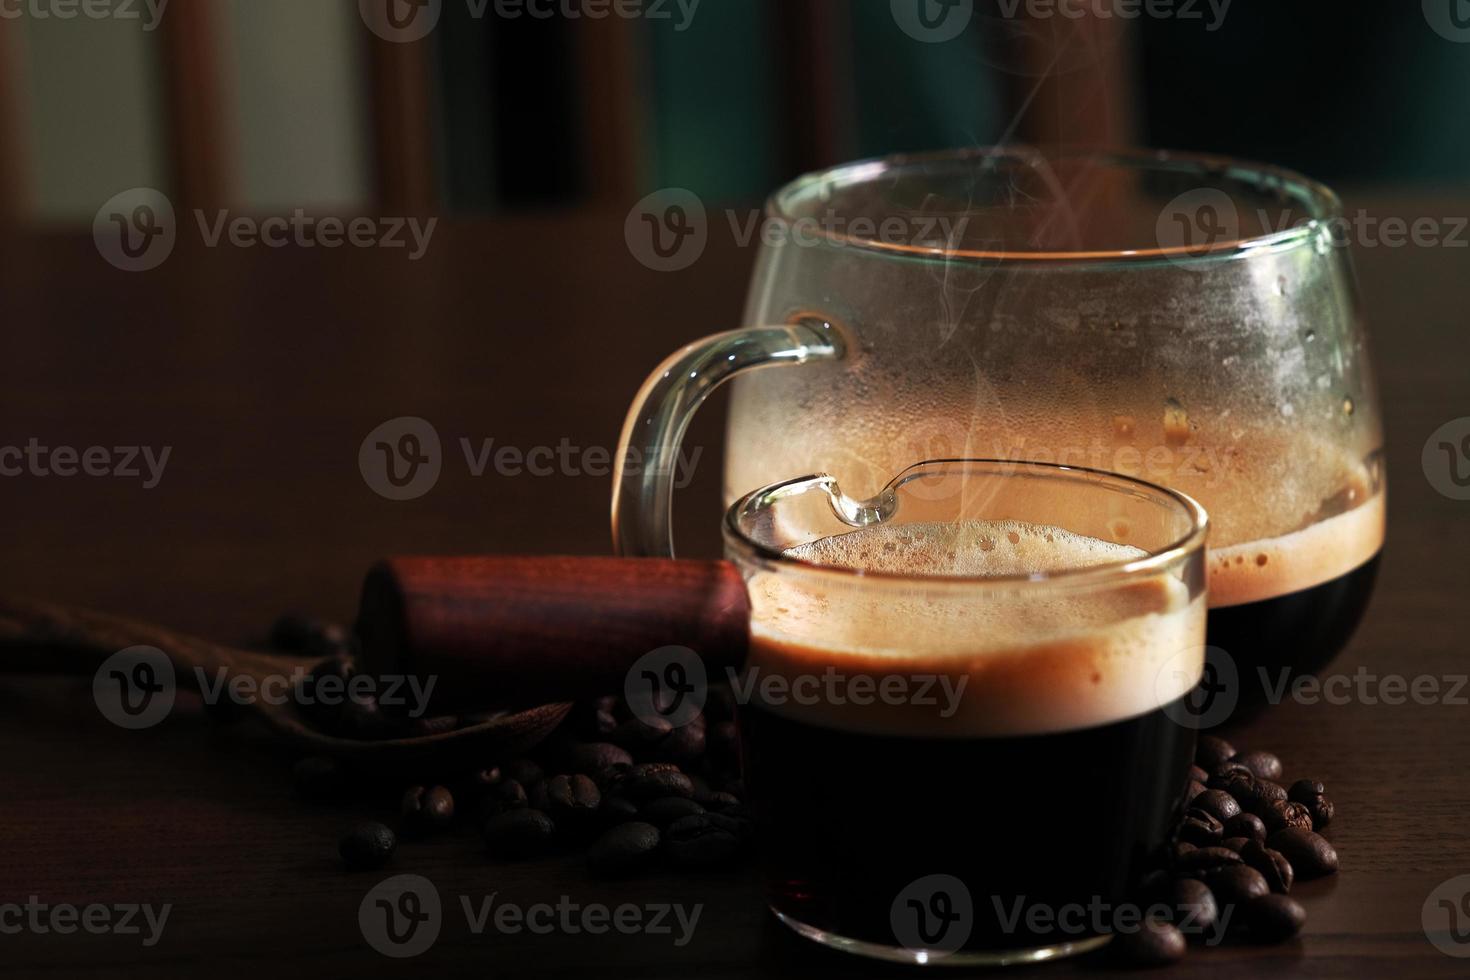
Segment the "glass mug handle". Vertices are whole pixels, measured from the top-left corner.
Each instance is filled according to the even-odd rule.
[[[650,375],[637,394],[623,427],[613,472],[612,525],[615,553],[625,557],[674,557],[671,518],[676,456],[693,414],[712,391],[729,378],[752,369],[842,358],[846,349],[839,331],[828,319],[801,318],[784,326],[759,326],[717,334],[696,342],[671,355]],[[628,467],[629,453],[638,452],[641,466]]]

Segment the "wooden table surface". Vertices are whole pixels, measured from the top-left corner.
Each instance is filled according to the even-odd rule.
[[[228,641],[253,639],[286,607],[349,618],[362,572],[376,556],[406,552],[606,553],[609,480],[605,476],[470,476],[457,451],[460,437],[521,446],[613,447],[627,402],[647,369],[678,343],[737,323],[752,254],[718,233],[694,267],[673,275],[645,270],[624,247],[621,214],[519,218],[441,227],[422,262],[386,251],[206,248],[184,242],[161,269],[130,275],[104,265],[86,234],[29,235],[0,242],[0,445],[172,446],[162,481],[149,491],[132,479],[33,477],[0,478],[0,588],[127,613]],[[349,875],[338,869],[334,841],[354,811],[300,803],[290,789],[289,760],[248,731],[218,730],[187,702],[155,729],[124,732],[99,715],[86,679],[0,679],[0,902],[173,904],[161,941],[145,948],[139,936],[0,934],[0,970],[8,976],[240,976],[268,970],[286,975],[426,975],[429,970],[496,976],[875,976],[906,972],[823,951],[790,936],[765,913],[753,873],[653,878],[613,885],[591,881],[573,857],[519,866],[489,864],[471,832],[402,848],[391,870],[428,876],[446,903],[439,941],[416,960],[389,960],[365,946],[356,917],[365,892],[386,874]],[[1470,963],[1435,950],[1421,925],[1421,908],[1439,883],[1470,871],[1470,708],[1462,704],[1281,705],[1238,736],[1329,782],[1340,812],[1331,833],[1344,859],[1340,875],[1298,888],[1311,918],[1300,940],[1280,947],[1230,947],[1194,954],[1172,972],[1217,977],[1466,976]],[[1421,469],[1420,448],[1440,424],[1470,414],[1470,250],[1380,246],[1356,252],[1375,346],[1390,448],[1390,541],[1368,621],[1333,670],[1452,678],[1465,673],[1470,610],[1470,505],[1437,494]],[[470,934],[458,900],[494,895],[502,902],[703,904],[693,939],[680,946],[668,935]],[[429,418],[445,442],[445,473],[426,497],[394,503],[371,492],[357,469],[358,445],[376,424],[405,414]],[[714,410],[696,425],[691,444],[704,450],[694,484],[679,497],[679,534],[688,555],[715,553],[721,418]],[[1470,214],[1470,199],[1378,196],[1348,200],[1376,215],[1447,217]],[[1031,971],[1044,976],[1097,968],[1058,963]]]

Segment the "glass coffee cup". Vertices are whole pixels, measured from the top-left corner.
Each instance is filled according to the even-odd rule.
[[[749,488],[813,472],[831,473],[855,497],[876,493],[892,473],[925,458],[971,456],[1069,464],[1135,476],[1189,493],[1212,514],[1209,641],[1220,670],[1249,702],[1293,673],[1318,670],[1345,644],[1367,604],[1384,538],[1385,493],[1379,409],[1338,199],[1319,184],[1282,169],[1211,157],[1145,153],[1012,149],[972,150],[855,163],[800,179],[772,196],[742,329],[693,343],[653,372],[628,414],[619,461],[634,447],[649,465],[614,480],[613,534],[623,555],[668,555],[673,454],[690,416],[712,389],[733,377],[725,468],[726,503]]]
[[[1001,964],[1036,961],[1090,950],[1108,941],[1112,913],[1128,901],[1130,887],[1160,859],[1181,807],[1195,740],[1191,698],[1204,666],[1206,514],[1184,494],[1121,476],[1082,469],[1005,461],[945,460],[911,466],[867,500],[852,500],[831,476],[806,477],[757,490],[732,506],[725,523],[726,553],[746,578],[751,608],[750,655],[734,683],[748,799],[755,819],[770,906],[782,922],[805,937],[850,952],[907,963]]]

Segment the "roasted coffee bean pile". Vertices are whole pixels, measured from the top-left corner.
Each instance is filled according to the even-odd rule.
[[[685,870],[717,869],[734,865],[746,851],[752,832],[737,771],[732,702],[727,690],[713,689],[703,714],[681,728],[637,719],[620,698],[606,698],[578,707],[547,743],[527,757],[467,773],[438,785],[413,785],[404,789],[396,829],[376,820],[356,825],[343,838],[338,849],[345,864],[352,869],[380,868],[392,855],[398,840],[424,837],[450,829],[459,821],[471,821],[479,829],[491,859],[510,861],[566,851],[585,851],[590,870],[601,876],[627,876],[660,862]],[[329,797],[344,778],[330,760],[312,756],[297,763],[296,777],[303,794],[316,798]]]
[[[1163,919],[1150,919],[1142,929],[1119,933],[1109,947],[1114,956],[1131,965],[1163,965],[1184,957],[1189,939],[1202,940],[1212,935],[1226,908],[1233,909],[1228,930],[1252,942],[1277,943],[1296,935],[1305,922],[1305,909],[1289,895],[1294,882],[1332,874],[1338,870],[1338,855],[1332,844],[1319,834],[1333,819],[1334,807],[1321,782],[1303,779],[1282,787],[1283,766],[1274,754],[1258,751],[1238,753],[1227,741],[1215,736],[1200,737],[1185,799],[1186,807],[1167,866],[1146,879],[1137,903],[1145,909],[1160,905],[1170,911]]]
[[[659,863],[690,871],[724,868],[738,863],[748,850],[752,830],[739,775],[733,697],[727,687],[711,686],[703,712],[682,726],[636,716],[622,698],[608,697],[577,706],[554,734],[528,756],[498,766],[456,773],[404,787],[396,821],[365,821],[350,828],[338,845],[345,866],[365,870],[380,868],[392,858],[401,840],[421,839],[469,822],[478,830],[492,859],[509,861],[568,851],[585,852],[591,872],[604,876],[627,876]],[[312,725],[334,734],[368,739],[431,734],[477,723],[479,716],[397,720],[370,700],[341,697],[339,687],[323,688],[338,694],[302,708]],[[349,637],[341,628],[302,616],[284,615],[270,632],[273,646],[325,657],[311,674],[312,682],[348,685],[355,673]],[[300,795],[321,802],[350,796],[358,779],[328,757],[314,756],[297,761],[293,775]]]

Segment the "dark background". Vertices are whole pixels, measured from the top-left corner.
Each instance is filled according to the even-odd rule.
[[[471,477],[458,454],[459,437],[523,446],[613,447],[637,385],[670,349],[738,322],[755,250],[714,233],[702,259],[677,272],[654,272],[632,255],[623,225],[635,203],[655,189],[687,186],[712,206],[748,207],[796,173],[869,154],[1018,141],[1160,146],[1262,158],[1333,182],[1351,212],[1452,225],[1470,214],[1469,46],[1439,34],[1420,3],[1341,5],[1235,0],[1217,32],[1197,21],[1010,20],[984,1],[960,38],[925,44],[899,30],[887,0],[703,0],[688,31],[639,20],[477,20],[448,0],[438,27],[414,44],[378,39],[349,0],[173,0],[155,31],[131,23],[0,18],[0,445],[172,446],[163,482],[25,476],[0,478],[0,594],[25,593],[160,622],[233,644],[256,643],[285,608],[350,619],[364,570],[379,556],[409,552],[608,553],[608,479],[589,475]],[[6,976],[602,976],[899,976],[808,947],[768,918],[753,874],[591,883],[577,858],[508,866],[486,862],[472,828],[403,851],[392,870],[426,874],[447,896],[501,891],[511,901],[706,901],[706,927],[681,951],[650,937],[472,937],[451,929],[423,959],[391,962],[363,946],[357,906],[377,877],[343,875],[334,849],[346,822],[372,810],[302,804],[290,786],[292,755],[248,728],[217,728],[193,701],[147,732],[121,732],[96,711],[89,678],[1,678],[0,688],[0,902],[174,902],[175,917],[155,950],[116,936],[0,935]],[[1463,964],[1430,946],[1420,915],[1431,891],[1470,869],[1467,707],[1282,704],[1241,734],[1334,788],[1344,872],[1298,891],[1312,916],[1299,942],[1204,953],[1173,972],[1225,977],[1464,976]],[[1470,414],[1469,249],[1409,245],[1355,250],[1388,438],[1389,537],[1380,586],[1361,631],[1332,669],[1446,677],[1464,674],[1470,507],[1437,491],[1419,456],[1432,432]],[[422,261],[385,249],[204,247],[186,215],[197,208],[240,215],[328,214],[441,219]],[[387,419],[428,418],[445,441],[446,470],[431,493],[400,503],[375,494],[357,466],[363,437]],[[157,269],[128,273],[104,261],[92,223],[109,197],[137,186],[162,191],[182,218],[178,246]],[[690,434],[703,459],[675,511],[685,553],[718,553],[720,398]],[[1031,972],[1051,977],[1086,968],[1067,963]]]

